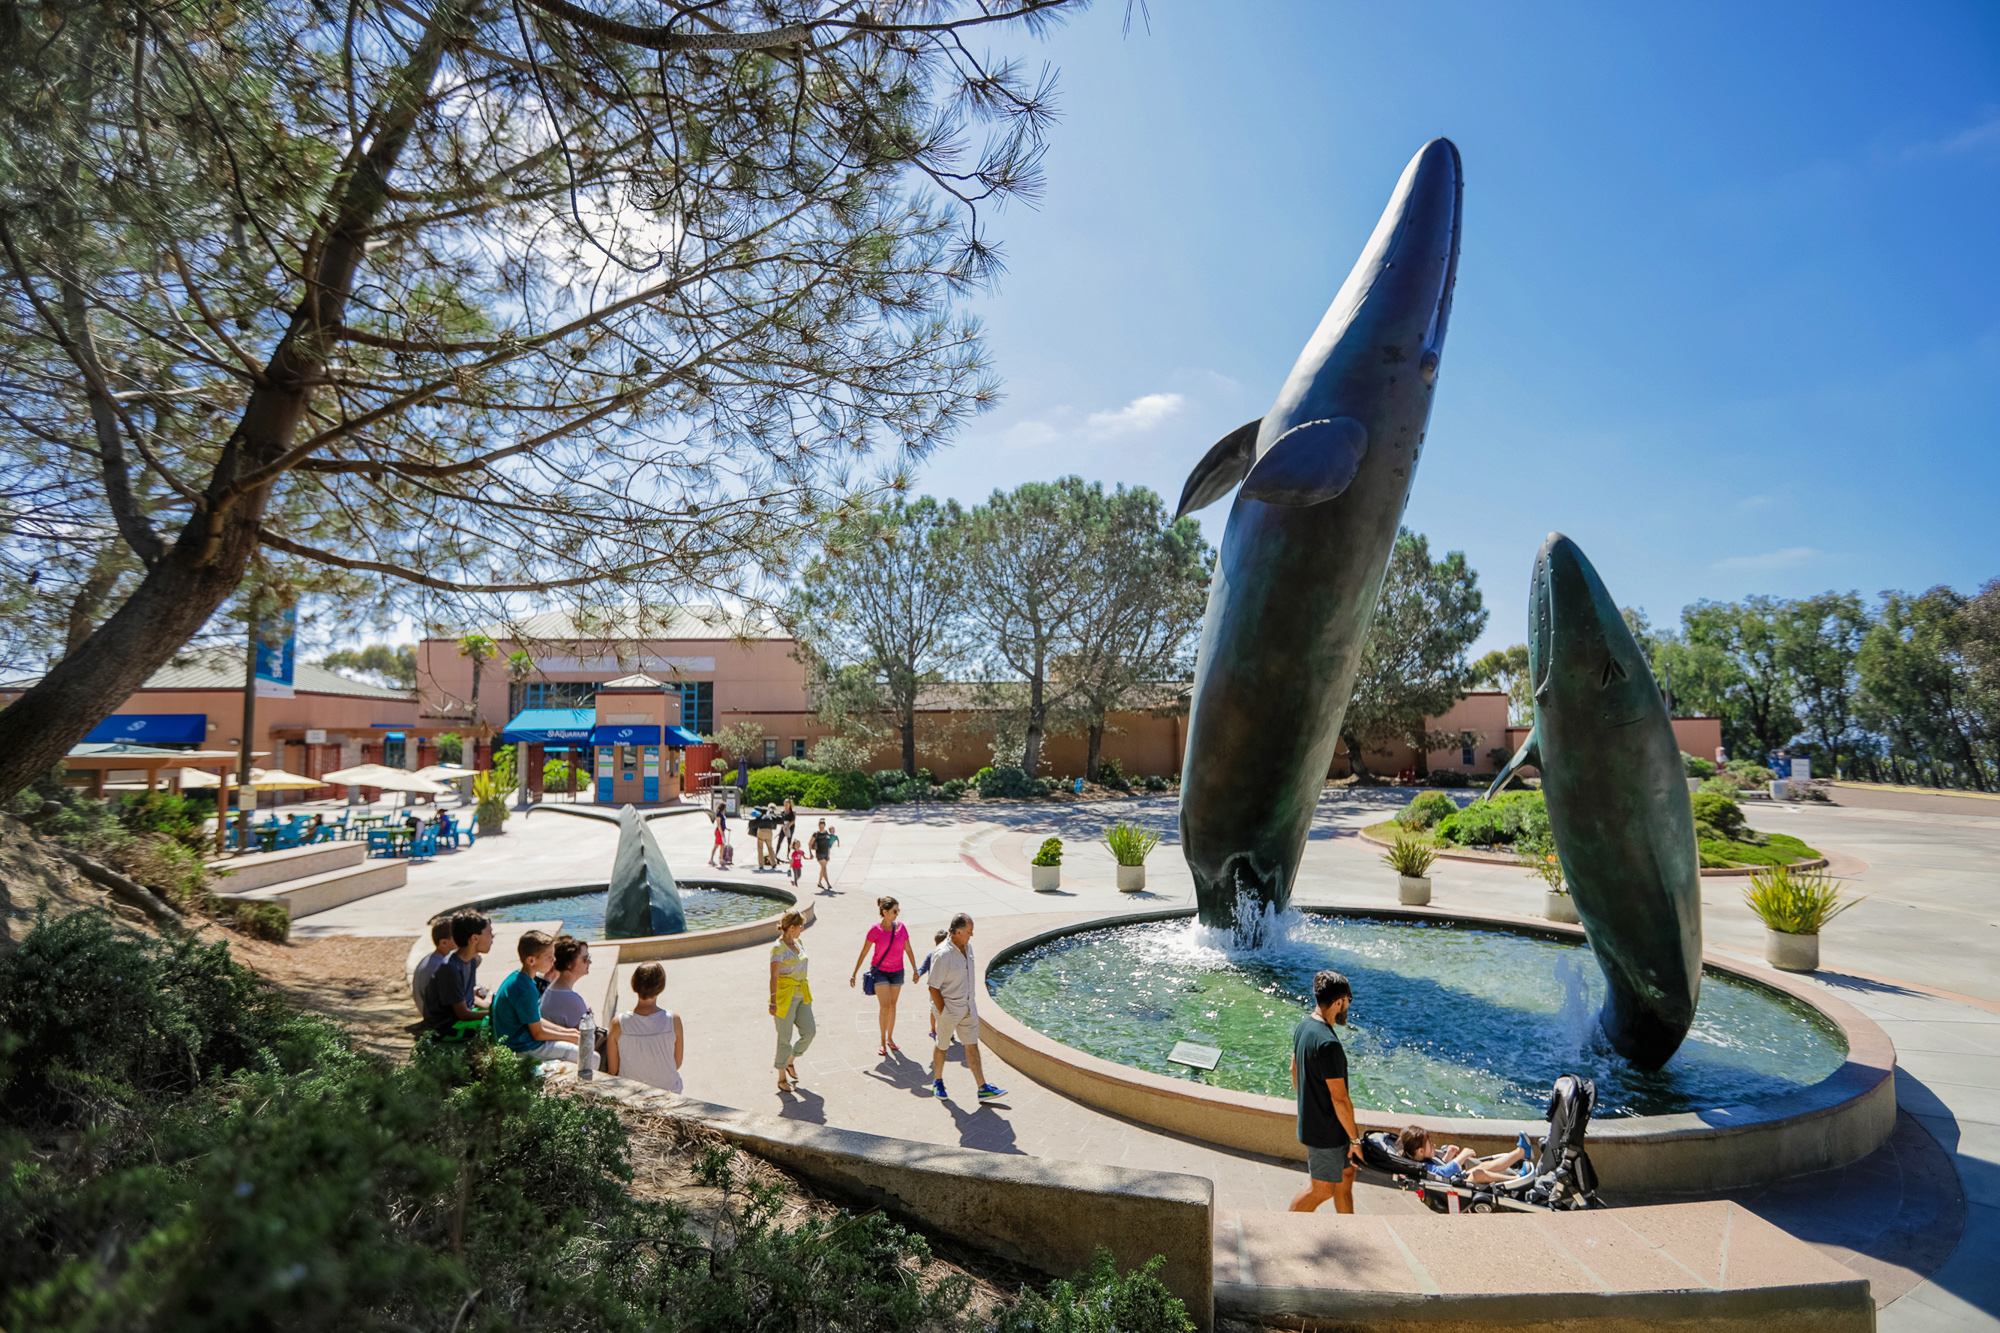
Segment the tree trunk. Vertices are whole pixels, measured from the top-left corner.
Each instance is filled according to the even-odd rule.
[[[1030,682],[1030,701],[1022,764],[1023,772],[1031,778],[1036,776],[1039,768],[1046,710],[1043,683],[1038,677]]]
[[[1087,754],[1085,776],[1088,780],[1096,781],[1101,762],[1101,751],[1105,725],[1102,718],[1088,726],[1087,737]]]
[[[221,538],[213,560],[198,562],[199,540],[186,539],[149,572],[127,601],[95,632],[62,659],[14,704],[0,711],[0,800],[7,800],[53,768],[80,739],[131,696],[194,635],[239,584],[255,544],[256,518],[241,511],[221,519]]]
[[[902,769],[906,776],[914,776],[916,771],[915,720],[914,699],[904,707],[900,722],[902,735]]]
[[[463,3],[442,4],[401,70],[389,81],[389,102],[379,109],[376,136],[353,170],[326,231],[305,291],[230,437],[221,448],[213,476],[174,547],[160,555],[132,594],[104,625],[66,655],[16,703],[0,711],[0,802],[5,802],[55,765],[87,733],[118,707],[200,629],[238,586],[254,552],[266,504],[326,360],[325,331],[340,326],[373,226],[387,200],[387,183],[429,93],[448,43],[462,28]],[[118,504],[121,490],[113,483],[111,500]]]
[[[1373,777],[1363,758],[1360,742],[1352,732],[1343,732],[1342,739],[1347,747],[1351,775],[1361,778]]]
[[[1427,744],[1428,736],[1421,736],[1416,739],[1414,750],[1415,755],[1414,769],[1419,781],[1426,780],[1429,776]]]

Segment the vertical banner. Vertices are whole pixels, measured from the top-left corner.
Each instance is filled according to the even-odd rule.
[[[260,621],[256,641],[255,692],[258,697],[294,698],[294,683],[296,609],[288,608],[276,616],[268,617]]]

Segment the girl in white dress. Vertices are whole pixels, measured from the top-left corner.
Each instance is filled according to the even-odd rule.
[[[659,1007],[656,1000],[665,987],[664,968],[655,961],[636,967],[631,981],[638,1002],[632,1010],[618,1015],[613,1021],[606,1040],[604,1067],[606,1074],[621,1075],[677,1094],[683,1090],[680,1072],[684,1048],[684,1026],[674,1013]]]

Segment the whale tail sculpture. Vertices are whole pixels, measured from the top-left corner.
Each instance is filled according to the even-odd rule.
[[[687,923],[675,880],[647,823],[629,803],[619,812],[620,832],[606,904],[605,933],[611,939],[684,933]]]
[[[1531,587],[1529,655],[1536,718],[1529,738],[1497,776],[1488,794],[1496,793],[1521,765],[1538,767],[1556,845],[1574,902],[1610,990],[1599,1020],[1613,1048],[1636,1067],[1658,1069],[1677,1051],[1691,1024],[1699,997],[1702,947],[1698,849],[1680,750],[1651,668],[1601,578],[1575,543],[1561,534],[1551,534],[1537,556]]]
[[[1366,247],[1266,415],[1229,433],[1209,450],[1187,479],[1179,513],[1203,508],[1242,483],[1230,513],[1205,614],[1192,697],[1181,801],[1183,848],[1195,881],[1200,920],[1210,926],[1236,927],[1239,916],[1284,909],[1331,761],[1424,437],[1449,316],[1459,250],[1463,179],[1459,152],[1447,139],[1427,143],[1410,162]]]

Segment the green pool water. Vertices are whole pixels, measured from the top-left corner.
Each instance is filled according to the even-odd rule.
[[[607,894],[602,891],[537,899],[488,910],[486,914],[495,922],[517,922],[562,919],[566,932],[591,940],[603,940]],[[724,889],[683,887],[679,890],[688,932],[744,924],[772,916],[784,909],[780,900]]]
[[[988,988],[1010,1014],[1058,1040],[1109,1061],[1231,1089],[1288,1097],[1291,1032],[1306,1011],[1312,973],[1328,967],[1345,973],[1355,989],[1350,1025],[1342,1029],[1356,1104],[1370,1109],[1468,1117],[1540,1119],[1555,1077],[1576,1072],[1597,1082],[1600,1116],[1659,1115],[1766,1101],[1820,1082],[1842,1064],[1846,1051],[1840,1031],[1813,1009],[1777,992],[1711,972],[1705,976],[1694,1028],[1676,1056],[1661,1071],[1638,1072],[1602,1045],[1595,1018],[1606,987],[1588,947],[1504,931],[1293,913],[1279,919],[1260,948],[1238,948],[1227,936],[1187,920],[1138,924],[1062,938],[992,968]],[[1165,1058],[1184,1039],[1223,1049],[1217,1069],[1197,1075]]]

